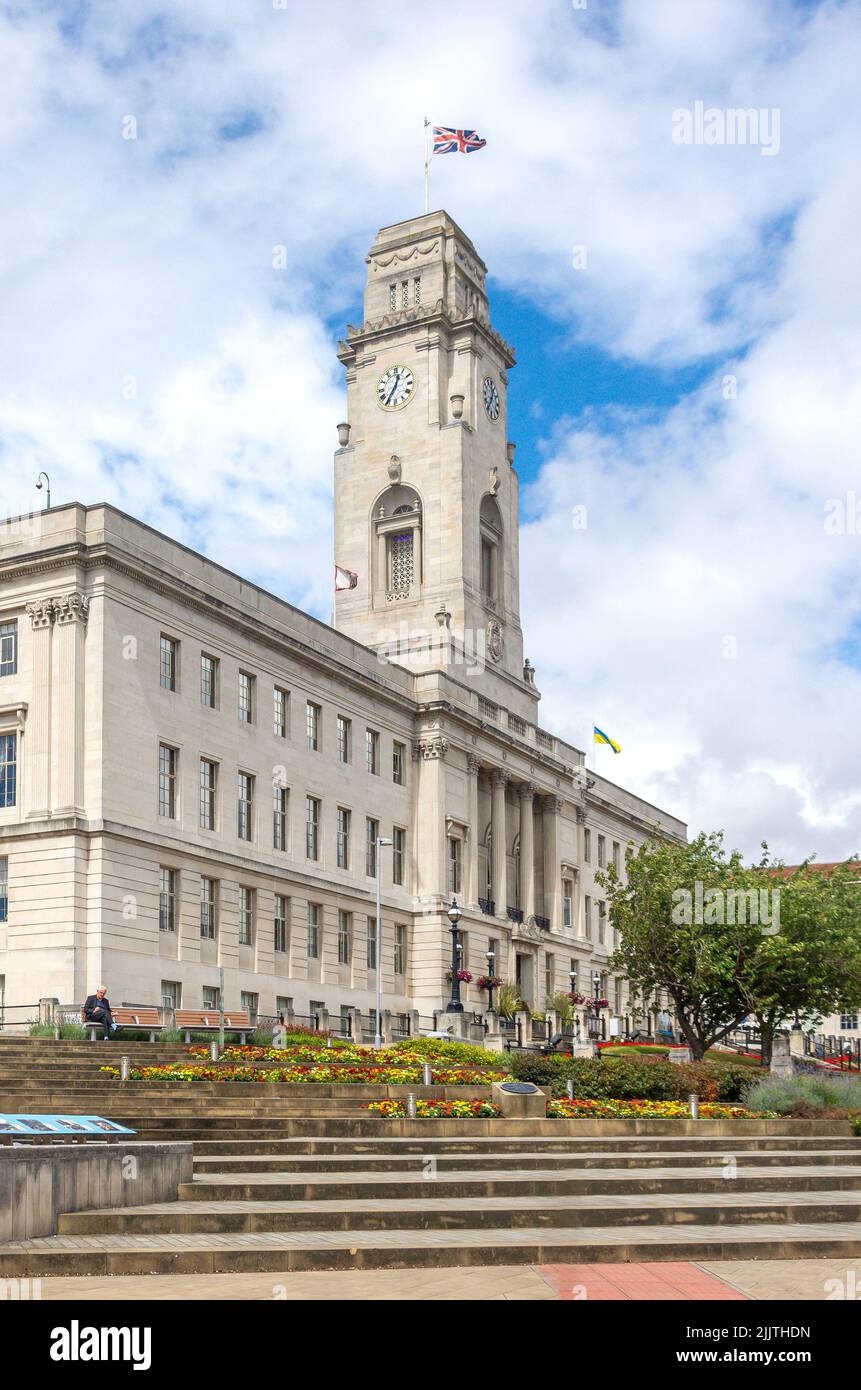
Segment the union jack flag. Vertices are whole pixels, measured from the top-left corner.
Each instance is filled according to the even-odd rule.
[[[434,140],[433,154],[460,152],[468,154],[484,148],[487,142],[473,130],[466,130],[434,126],[433,130]]]

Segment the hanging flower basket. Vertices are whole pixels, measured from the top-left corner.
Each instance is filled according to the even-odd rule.
[[[463,983],[471,983],[473,979],[472,973],[465,969],[461,969],[457,971],[457,979]],[[450,984],[452,981],[452,973],[450,969],[446,973],[446,979]]]
[[[489,976],[480,976],[476,982],[476,986],[480,990],[498,989],[504,982],[503,978],[498,976],[491,975]]]

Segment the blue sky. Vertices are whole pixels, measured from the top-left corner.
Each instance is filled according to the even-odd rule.
[[[594,718],[624,745],[612,773],[632,789],[753,852],[764,837],[787,859],[854,851],[859,823],[861,535],[825,532],[828,505],[861,490],[857,459],[860,387],[857,148],[861,12],[836,0],[590,0],[585,12],[559,0],[474,0],[454,57],[449,25],[429,26],[418,6],[383,12],[345,0],[310,5],[141,0],[134,5],[0,2],[0,37],[7,59],[0,136],[8,194],[0,241],[6,333],[0,345],[0,481],[8,514],[36,506],[35,475],[47,467],[56,500],[112,501],[325,619],[330,611],[332,453],[345,395],[334,348],[347,320],[360,320],[364,257],[377,229],[420,210],[423,117],[476,128],[489,142],[479,154],[435,160],[431,196],[465,228],[489,267],[493,323],[517,350],[508,406],[522,488],[521,576],[523,625],[543,696],[541,722],[582,745]],[[673,141],[674,117],[700,101],[717,110],[778,113],[780,146],[767,158],[758,143],[681,146]],[[588,268],[573,269],[572,247],[587,247]],[[571,525],[578,506],[588,508],[586,529]]]

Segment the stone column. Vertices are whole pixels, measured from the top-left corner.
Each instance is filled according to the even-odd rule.
[[[554,930],[559,930],[561,923],[561,867],[559,853],[559,818],[563,804],[561,798],[554,796],[546,796],[543,800],[544,875],[545,916],[549,919]]]
[[[438,733],[428,732],[420,737],[413,745],[413,758],[418,766],[418,783],[415,803],[416,809],[413,844],[418,896],[426,900],[432,898],[447,898],[445,804],[445,760],[449,742]]]
[[[27,726],[27,754],[28,788],[25,801],[27,818],[41,819],[50,814],[51,800],[52,637],[54,620],[54,599],[45,598],[26,605],[32,628],[33,672],[32,698],[29,704]]]
[[[492,877],[493,893],[496,915],[504,917],[506,913],[507,901],[507,863],[506,859],[507,839],[506,812],[506,794],[507,774],[501,769],[495,769],[492,773],[492,817],[491,821]]]
[[[535,913],[534,835],[534,821],[533,816],[535,787],[529,783],[522,783],[519,788],[520,804],[520,855],[521,905],[524,915],[524,920],[528,921]]]
[[[478,821],[479,813],[479,802],[478,779],[481,761],[473,754],[467,754],[467,765],[468,840],[465,847],[466,853],[465,876],[465,902],[471,906],[477,906],[479,893],[478,880],[478,858],[480,834]]]
[[[89,598],[75,592],[53,599],[56,628],[56,658],[54,676],[56,735],[56,781],[55,808],[58,814],[83,812],[85,645],[86,624],[89,612]]]
[[[586,813],[585,808],[578,806],[576,810],[577,829],[576,834],[576,857],[577,865],[574,881],[573,921],[572,925],[574,933],[577,937],[583,937],[585,933],[582,917],[583,905],[583,876],[582,867],[584,863],[584,830],[586,822]]]

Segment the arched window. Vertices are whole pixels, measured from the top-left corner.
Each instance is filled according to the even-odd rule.
[[[493,496],[487,493],[482,500],[480,508],[480,589],[487,606],[496,607],[501,598],[500,579],[500,557],[502,553],[503,526],[499,505]]]
[[[420,500],[414,488],[395,481],[380,497],[375,505],[373,524],[375,534],[374,577],[374,588],[385,602],[401,601],[417,597],[422,575],[421,533],[422,517]]]

